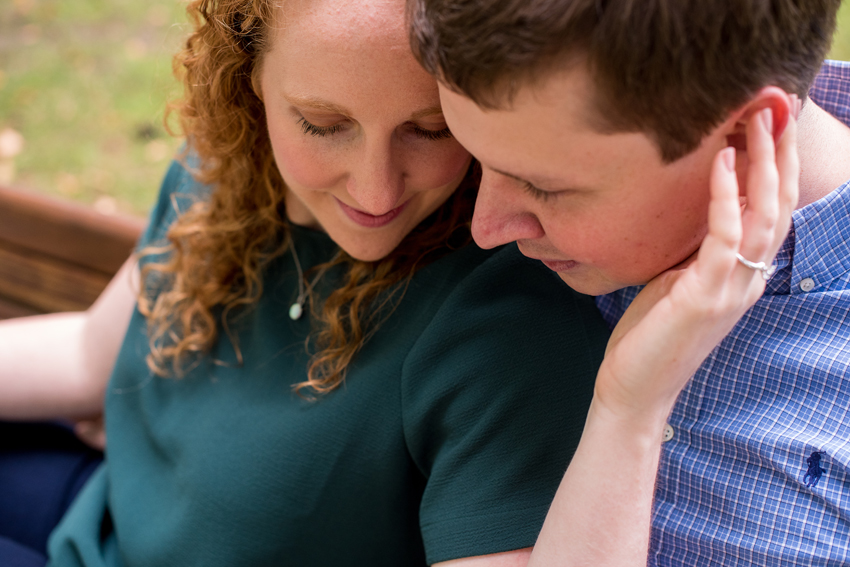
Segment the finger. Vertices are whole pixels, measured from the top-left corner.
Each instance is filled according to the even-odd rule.
[[[735,255],[740,246],[742,236],[741,219],[738,184],[735,169],[735,150],[731,146],[719,151],[715,157],[712,167],[710,179],[710,200],[708,214],[708,232],[699,250],[695,270],[701,289],[713,297],[723,289],[737,262]]]
[[[106,438],[102,420],[93,420],[89,421],[81,421],[75,424],[74,431],[77,437],[86,444],[101,451],[105,449]]]
[[[747,204],[742,216],[742,228],[743,232],[740,254],[744,259],[754,262],[773,263],[779,239],[778,235],[782,230],[779,226],[779,174],[776,163],[776,147],[773,134],[773,116],[772,109],[766,108],[756,114],[747,123],[747,145],[748,167],[746,181]],[[754,301],[762,294],[766,284],[763,272],[746,266],[740,262],[733,277],[735,287],[747,302]]]
[[[797,120],[802,106],[802,102],[798,96],[794,93],[790,93],[789,98],[791,102],[791,106],[790,113],[793,118]]]
[[[778,201],[779,207],[776,238],[773,243],[772,251],[774,255],[787,237],[790,228],[792,214],[797,205],[799,196],[799,182],[800,168],[797,147],[797,117],[792,115],[790,118],[776,149],[776,163],[779,175],[779,188]]]
[[[776,164],[776,155],[773,134],[773,118],[772,109],[766,108],[757,113],[746,125],[748,165],[746,184],[747,205],[742,218],[743,235],[740,252],[743,257],[754,262],[764,261],[768,262],[772,261],[771,248],[776,240],[777,224],[779,213],[779,175]]]

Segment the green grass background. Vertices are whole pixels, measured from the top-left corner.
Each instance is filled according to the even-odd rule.
[[[843,2],[838,15],[838,25],[832,48],[829,57],[833,59],[846,60],[850,60],[850,2]]]
[[[159,181],[179,141],[167,135],[162,123],[166,99],[178,92],[171,74],[171,57],[185,34],[185,4],[171,0],[0,0],[0,131],[10,127],[24,136],[23,150],[15,159],[15,184],[89,203],[104,211],[116,210],[144,215],[155,199]]]
[[[14,169],[12,184],[88,203],[105,212],[118,211],[144,216],[154,201],[161,176],[180,141],[167,135],[162,123],[166,99],[180,92],[171,74],[171,57],[186,33],[185,4],[179,0],[0,0],[0,132],[10,128],[24,137],[23,150],[13,159]],[[844,4],[839,15],[839,28],[830,58],[850,60],[850,3]],[[6,159],[6,176],[11,173]]]

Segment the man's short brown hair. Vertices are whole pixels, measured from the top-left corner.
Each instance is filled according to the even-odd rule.
[[[665,161],[673,161],[694,150],[709,131],[766,85],[775,85],[803,99],[830,45],[840,0],[408,0],[412,49],[424,67],[449,87],[486,108],[506,107],[520,87],[546,78],[551,73],[577,61],[586,63],[595,85],[595,117],[589,117],[601,132],[631,131],[644,132],[654,138]]]

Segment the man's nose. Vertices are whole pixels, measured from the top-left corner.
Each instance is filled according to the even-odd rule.
[[[371,141],[366,143],[364,151],[355,156],[347,183],[346,188],[349,194],[355,201],[359,209],[373,215],[383,215],[400,205],[400,201],[405,190],[404,175],[401,159],[393,152],[392,139]]]
[[[522,190],[516,182],[484,168],[481,184],[476,201],[471,230],[475,242],[482,248],[487,249],[518,240],[545,237],[545,233],[537,217],[524,203],[531,198]]]

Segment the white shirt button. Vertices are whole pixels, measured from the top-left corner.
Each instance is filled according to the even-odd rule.
[[[666,423],[663,432],[663,442],[667,442],[673,439],[675,433],[673,427]]]
[[[811,278],[804,278],[800,283],[800,287],[803,292],[808,292],[815,288],[815,281]]]

